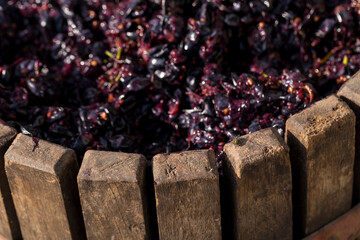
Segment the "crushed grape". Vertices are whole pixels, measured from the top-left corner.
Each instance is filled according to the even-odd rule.
[[[100,0],[43,0],[0,0],[0,117],[2,121],[32,136],[73,148],[80,156],[88,149],[108,150],[141,153],[150,158],[157,153],[179,151],[190,149],[212,148],[219,154],[225,143],[239,135],[243,135],[271,126],[276,127],[280,134],[284,133],[285,120],[314,102],[334,92],[360,68],[360,1],[319,1],[259,0],[247,1],[225,0],[210,0],[164,1],[165,6],[145,0],[126,0],[115,2]]]

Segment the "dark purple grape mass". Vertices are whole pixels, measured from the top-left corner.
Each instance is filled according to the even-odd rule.
[[[162,1],[166,6],[145,0],[102,1],[60,0],[0,0],[0,120],[28,135],[63,145],[75,149],[80,156],[88,149],[108,150],[141,153],[149,158],[158,153],[180,151],[190,149],[212,148],[219,154],[225,143],[239,135],[250,133],[271,126],[276,127],[282,135],[286,119],[318,100],[334,92],[360,68],[360,1],[326,1],[254,0],[250,1],[214,0]]]

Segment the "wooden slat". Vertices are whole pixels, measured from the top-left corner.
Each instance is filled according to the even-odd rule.
[[[342,87],[338,92],[337,95],[346,102],[356,115],[356,143],[354,167],[354,181],[353,196],[353,200],[355,204],[360,202],[360,71],[359,71],[350,78]]]
[[[8,182],[5,172],[4,163],[4,155],[6,151],[15,137],[16,137],[17,131],[10,127],[0,124],[0,191],[0,233],[4,238],[11,239],[21,239],[21,232],[19,222],[16,213]]]
[[[219,188],[219,179],[215,163],[215,155],[213,151],[209,150],[201,150],[197,151],[189,151],[167,155],[168,154],[161,154],[154,157],[153,164],[154,184],[160,240],[176,239],[221,239],[220,193]]]
[[[147,219],[147,204],[145,192],[145,180],[146,160],[142,155],[136,154],[129,154],[116,152],[94,151],[91,150],[86,152],[78,177],[78,182],[81,202],[88,239],[130,239],[138,240],[145,239],[149,239],[150,237]]]
[[[5,168],[13,198],[21,229],[24,239],[57,239],[61,240],[70,239],[85,239],[85,232],[82,216],[76,181],[76,177],[78,172],[78,165],[74,151],[42,140],[37,140],[19,133],[5,155]]]
[[[282,138],[274,128],[269,128],[237,138],[233,141],[225,145],[224,150],[226,157],[223,162],[224,174],[224,189],[222,189],[222,194],[226,194],[222,207],[230,209],[224,217],[230,218],[229,222],[224,219],[231,227],[229,229],[233,234],[228,239],[249,239],[258,240],[267,239],[271,240],[282,239],[292,239],[292,187],[291,170],[289,156],[289,149]]]
[[[327,98],[317,102],[313,105],[288,119],[286,123],[286,131],[285,138],[287,143],[290,148],[290,157],[292,165],[293,178],[294,216],[294,228],[298,228],[297,233],[303,236],[310,234],[349,210],[352,204],[353,174],[355,147],[355,116],[346,103],[340,100],[335,96],[331,96]]]

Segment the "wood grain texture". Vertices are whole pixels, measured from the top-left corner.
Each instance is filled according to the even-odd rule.
[[[316,103],[310,107],[295,115],[288,119],[286,126],[286,130],[285,139],[290,148],[290,158],[292,163],[294,196],[294,213],[299,222],[294,222],[296,226],[300,226],[299,231],[300,235],[304,236],[313,232],[323,226],[350,209],[352,204],[353,172],[355,152],[355,115],[346,104],[335,96],[331,96]]]
[[[275,128],[270,128],[246,135],[238,138],[232,142],[225,145],[224,150],[226,156],[223,163],[225,184],[227,189],[225,193],[228,197],[228,203],[231,213],[226,216],[231,218],[230,224],[232,225],[232,239],[251,239],[255,240],[259,239],[292,239],[292,187],[291,170],[289,156],[289,149]]]
[[[0,191],[0,235],[7,239],[21,239],[21,232],[19,222],[16,213],[8,182],[5,172],[4,163],[4,155],[6,151],[17,134],[16,130],[8,126],[0,124]]]
[[[354,172],[354,177],[353,200],[354,203],[360,203],[360,71],[359,71],[350,78],[342,87],[338,92],[337,95],[346,102],[356,115],[356,141],[355,145],[356,147],[355,151]]]
[[[216,160],[213,150],[198,150],[169,154],[160,154],[155,156],[153,160],[153,164],[154,184],[160,240],[193,239],[221,239],[221,224],[220,201],[219,178],[215,164]]]
[[[5,155],[5,168],[21,228],[24,239],[85,239],[85,233],[81,211],[80,203],[76,181],[76,177],[78,172],[78,165],[74,151],[39,139],[38,147],[34,148],[34,142],[32,138],[19,133]]]
[[[78,177],[78,181],[80,196],[88,239],[117,239],[132,240],[148,239],[150,237],[147,220],[147,215],[145,189],[145,185],[146,160],[142,155],[136,154],[130,154],[115,152],[93,151],[86,151]]]

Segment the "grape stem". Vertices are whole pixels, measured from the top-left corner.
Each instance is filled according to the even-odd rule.
[[[166,14],[166,0],[162,0],[162,14],[164,18]]]

